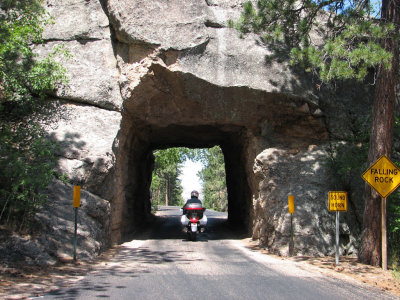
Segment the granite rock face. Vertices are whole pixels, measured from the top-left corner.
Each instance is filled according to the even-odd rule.
[[[73,192],[73,186],[54,179],[45,192],[49,197],[47,202],[36,215],[32,224],[35,230],[33,234],[29,236],[20,236],[12,233],[6,234],[2,232],[2,239],[0,249],[0,260],[8,264],[31,265],[53,265],[60,261],[71,261],[73,257],[73,246],[75,219],[72,207],[71,196]],[[92,259],[110,246],[110,217],[111,211],[109,202],[86,191],[82,191],[81,196],[81,206],[78,210],[77,217],[78,224],[77,237],[77,260]]]
[[[35,220],[37,231],[41,233],[34,239],[47,250],[46,252],[55,260],[63,260],[73,258],[73,244],[75,217],[72,207],[71,196],[73,193],[73,185],[54,180],[48,188],[47,192],[49,199],[41,212],[37,213]],[[111,211],[109,202],[95,195],[85,191],[81,191],[81,206],[78,210],[77,215],[78,224],[77,237],[77,259],[90,259],[95,257],[110,246],[110,223]]]
[[[153,161],[152,150],[177,146],[198,147],[221,146],[225,156],[230,220],[247,228],[254,238],[274,252],[287,255],[288,230],[287,195],[292,192],[296,197],[295,246],[298,254],[322,255],[331,253],[333,248],[332,226],[334,219],[327,209],[327,192],[332,189],[332,179],[325,162],[329,143],[347,139],[356,132],[355,123],[368,117],[371,100],[371,88],[350,82],[319,86],[309,74],[291,67],[284,56],[277,60],[271,60],[272,48],[255,35],[240,36],[235,30],[227,27],[228,20],[239,18],[244,0],[170,0],[138,1],[118,0],[58,1],[48,0],[44,3],[55,21],[44,31],[45,45],[36,50],[41,55],[49,53],[57,46],[62,46],[73,56],[68,59],[59,54],[57,58],[67,69],[70,83],[60,87],[53,96],[62,111],[59,117],[48,129],[49,136],[60,142],[58,169],[74,184],[80,184],[91,200],[84,212],[91,217],[80,237],[85,245],[85,257],[91,257],[111,242],[119,242],[136,230],[138,224],[150,217],[149,191]],[[66,212],[64,221],[53,211],[59,202],[66,210],[71,186],[59,182],[49,189],[51,201],[46,209],[53,215],[52,226],[59,223],[69,233],[72,214]],[[346,238],[341,250],[347,253],[356,251],[359,229],[360,209],[356,209],[343,219],[342,233]],[[58,257],[55,253],[67,253],[53,231],[40,238],[43,248],[56,247],[49,256]],[[37,218],[43,229],[47,228],[44,210]],[[362,199],[353,199],[356,207],[362,207]]]
[[[273,148],[266,149],[255,158],[254,172],[260,180],[258,191],[258,196],[253,203],[256,213],[253,230],[253,237],[259,239],[270,251],[284,255],[289,255],[289,244],[291,233],[290,215],[288,211],[288,196],[293,194],[295,203],[295,211],[293,215],[294,250],[296,255],[334,255],[335,233],[335,212],[328,212],[328,200],[327,193],[330,187],[334,187],[335,183],[327,166],[327,145],[310,145],[308,149],[297,151]],[[358,216],[356,211],[350,209],[347,213],[341,213],[340,226],[341,252],[347,254],[353,254],[357,252],[358,242],[355,236],[360,233],[357,221]]]
[[[69,80],[68,86],[59,88],[55,96],[60,98],[85,103],[111,110],[121,110],[122,100],[119,90],[119,74],[113,48],[109,21],[100,1],[86,1],[70,0],[60,1],[46,0],[45,6],[50,15],[54,18],[54,22],[46,27],[42,36],[46,42],[44,49],[38,49],[39,54],[46,54],[58,47],[68,51],[72,57],[66,59],[60,55],[58,59],[62,61],[63,66],[67,69]]]
[[[61,174],[67,174],[67,178],[76,185],[80,185],[92,192],[103,197],[108,198],[112,191],[110,187],[113,181],[111,176],[115,162],[115,156],[113,150],[113,145],[120,127],[121,118],[121,114],[116,111],[106,110],[90,105],[60,101],[59,105],[60,111],[60,117],[57,123],[48,128],[48,132],[52,139],[56,141],[59,145],[60,150],[57,171]]]

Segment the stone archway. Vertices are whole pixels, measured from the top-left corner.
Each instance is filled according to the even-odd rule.
[[[260,150],[273,146],[286,148],[307,146],[311,143],[316,143],[326,139],[327,134],[321,118],[313,115],[314,105],[301,98],[277,93],[269,93],[244,87],[224,87],[215,85],[186,73],[171,71],[160,63],[154,63],[148,73],[132,91],[130,98],[125,100],[119,137],[119,144],[117,152],[116,179],[116,192],[113,200],[112,227],[112,240],[118,242],[135,229],[136,225],[149,217],[149,191],[153,160],[152,153],[154,149],[182,146],[195,148],[220,145],[225,157],[229,210],[229,221],[243,225],[250,230],[252,225],[252,200],[256,193],[258,181],[253,172],[254,159]]]

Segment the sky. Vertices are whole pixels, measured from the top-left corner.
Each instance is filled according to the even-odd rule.
[[[194,162],[190,160],[186,160],[184,163],[182,170],[182,175],[179,176],[180,179],[182,184],[183,190],[183,191],[182,195],[184,200],[186,200],[190,198],[190,194],[192,190],[197,190],[200,194],[199,199],[203,199],[202,191],[201,182],[199,178],[196,174],[202,169],[202,164],[199,162]]]

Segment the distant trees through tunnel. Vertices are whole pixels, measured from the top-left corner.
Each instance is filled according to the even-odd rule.
[[[181,147],[176,148],[160,149],[153,151],[154,159],[154,169],[152,174],[151,191],[151,199],[153,210],[159,205],[182,206],[187,198],[189,198],[191,189],[200,191],[200,198],[206,208],[212,209],[218,211],[228,211],[228,197],[226,183],[225,165],[223,152],[219,146],[215,146],[210,148],[197,148],[193,149]]]

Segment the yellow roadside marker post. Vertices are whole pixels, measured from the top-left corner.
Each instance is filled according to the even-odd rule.
[[[291,237],[289,245],[289,255],[292,256],[294,255],[294,241],[293,222],[294,204],[294,197],[293,195],[289,195],[288,198],[288,207],[290,215],[290,219],[291,225],[290,224]]]
[[[381,229],[382,243],[381,247],[382,251],[382,269],[387,271],[387,244],[386,221],[386,207],[387,197],[400,186],[400,171],[394,163],[388,158],[384,155],[383,155],[362,174],[362,178],[382,197],[381,206]]]
[[[74,186],[73,197],[73,205],[75,217],[74,223],[75,221],[74,236],[73,255],[73,260],[76,261],[76,257],[77,239],[77,225],[78,209],[80,206],[80,193],[81,187],[79,186]]]
[[[329,211],[335,211],[336,213],[336,241],[335,262],[337,266],[339,263],[339,212],[341,211],[346,212],[347,210],[347,192],[339,191],[331,191],[328,193],[329,207]]]

